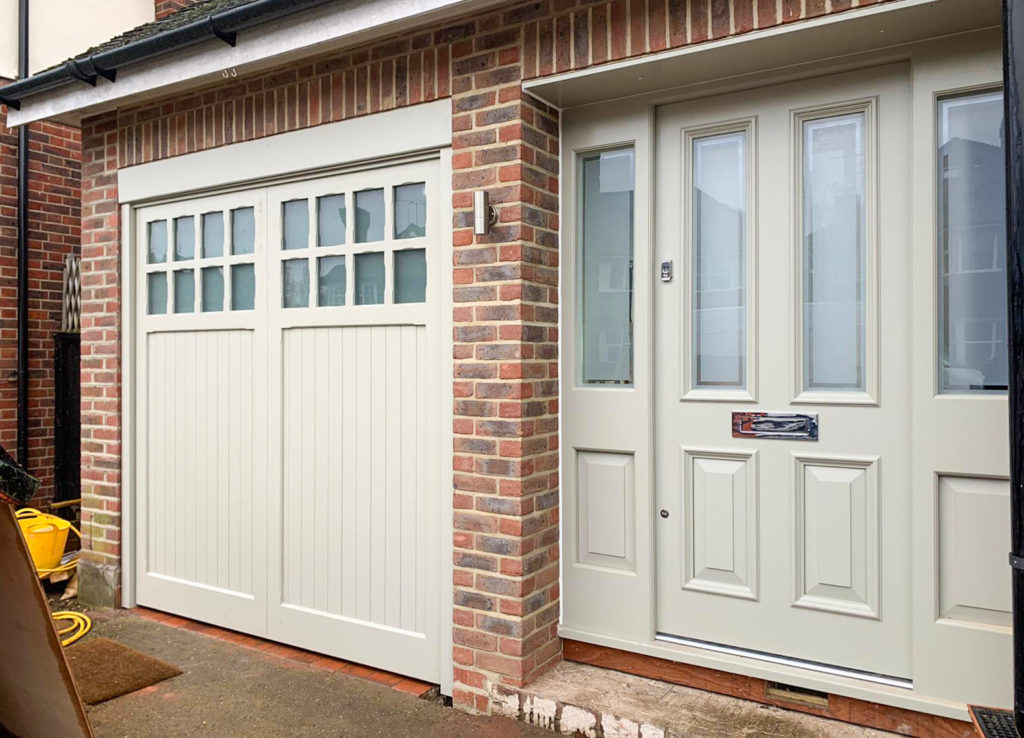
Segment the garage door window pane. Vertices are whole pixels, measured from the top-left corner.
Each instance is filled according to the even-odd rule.
[[[195,302],[195,287],[194,274],[193,270],[180,270],[174,272],[174,313],[189,313],[194,312]]]
[[[308,307],[309,301],[309,280],[308,259],[295,259],[283,261],[283,307],[287,308],[302,307]]]
[[[863,112],[805,121],[803,127],[802,225],[803,229],[803,364],[804,388],[813,391],[861,391],[865,390],[864,361],[865,348],[864,295],[866,213],[865,208],[865,117]]]
[[[632,306],[634,175],[634,153],[631,148],[584,156],[580,163],[580,199],[578,292],[580,301],[581,379],[585,385],[628,385],[632,383]]]
[[[309,247],[309,217],[307,200],[295,200],[283,203],[283,249],[303,249]]]
[[[164,263],[167,259],[167,221],[154,221],[147,224],[147,263]]]
[[[345,305],[347,281],[345,256],[329,256],[318,258],[318,305],[323,306],[338,306]]]
[[[205,213],[202,217],[202,254],[203,258],[219,257],[223,255],[224,230],[223,213],[219,212]]]
[[[1005,167],[1003,133],[1003,94],[991,92],[944,99],[939,102],[939,145],[937,155],[938,236],[939,362],[940,392],[1006,391],[1008,380],[1007,335]]]
[[[195,255],[195,220],[193,216],[175,218],[175,245],[174,256],[175,260],[186,260],[193,259]]]
[[[693,374],[695,387],[744,388],[746,373],[746,298],[747,138],[745,130],[694,139],[692,171],[693,317]]]
[[[231,253],[235,255],[254,253],[255,235],[255,222],[254,211],[252,207],[232,210],[232,244]]]
[[[222,267],[210,267],[202,269],[202,312],[215,312],[223,310],[224,300],[224,276]]]
[[[147,310],[148,314],[166,314],[167,310],[167,296],[168,292],[167,281],[167,275],[164,271],[163,272],[151,273],[147,276],[147,289],[148,293]]]
[[[249,310],[254,309],[255,297],[255,273],[253,264],[239,264],[231,267],[231,306],[233,310]]]
[[[395,238],[400,239],[421,237],[425,236],[426,212],[425,183],[415,183],[398,186],[394,188],[394,200]]]
[[[318,198],[318,246],[329,246],[345,244],[346,216],[345,195],[330,195]]]
[[[395,252],[394,257],[394,303],[416,303],[425,302],[426,272],[425,249],[414,249]]]
[[[385,202],[383,189],[375,189],[355,193],[355,199],[356,217],[355,221],[356,233],[355,239],[357,243],[380,241],[384,239],[384,230]]]
[[[373,253],[356,254],[355,259],[355,304],[382,304],[384,300],[385,274],[384,253],[377,252]]]

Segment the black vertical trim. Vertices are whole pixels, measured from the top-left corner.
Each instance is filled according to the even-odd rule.
[[[1020,557],[1024,552],[1024,109],[1021,104],[1024,93],[1024,0],[1004,0],[1003,7],[1005,106],[1005,132],[1007,207],[1007,272],[1008,288],[1009,420],[1011,495],[1011,553]],[[1014,720],[1019,734],[1024,735],[1024,569],[1012,567],[1012,580],[1014,672]]]
[[[28,208],[29,202],[28,169],[29,141],[27,125],[22,125],[18,132],[17,234],[17,306],[17,458],[22,467],[27,469],[29,461],[28,396],[29,381],[28,292],[29,251],[28,246]],[[29,76],[28,46],[29,0],[19,0],[19,77],[23,79]]]

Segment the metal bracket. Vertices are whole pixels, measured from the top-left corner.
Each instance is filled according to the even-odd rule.
[[[1009,563],[1012,568],[1018,570],[1024,570],[1024,557],[1015,555],[1012,551],[1009,555]]]
[[[222,41],[233,47],[236,46],[237,36],[237,32],[233,31],[225,31],[218,28],[215,23],[212,15],[207,18],[210,29],[213,34]]]
[[[70,74],[77,79],[90,85],[96,87],[98,74],[87,74],[82,68],[76,59],[72,59],[67,62],[67,68]]]

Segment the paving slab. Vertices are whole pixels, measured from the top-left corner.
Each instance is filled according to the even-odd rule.
[[[472,738],[550,738],[551,732],[507,718],[470,716],[434,702],[404,694],[375,683],[246,648],[179,628],[169,627],[125,612],[97,614],[91,637],[103,636],[180,667],[182,675],[88,709],[97,738],[134,738],[180,736],[240,737],[285,736],[360,736]]]

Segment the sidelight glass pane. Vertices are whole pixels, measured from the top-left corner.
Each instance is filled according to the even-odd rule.
[[[345,305],[347,281],[346,266],[346,256],[327,256],[318,259],[318,306],[338,306]]]
[[[195,255],[195,220],[193,216],[175,218],[175,239],[174,260],[186,260],[193,259]]]
[[[224,228],[223,212],[210,212],[202,215],[202,254],[203,258],[218,257],[223,256]]]
[[[394,187],[394,198],[395,238],[400,239],[421,237],[425,235],[426,213],[426,204],[425,183],[413,183]]]
[[[384,300],[385,274],[384,254],[379,252],[355,254],[355,304],[382,304]]]
[[[426,276],[425,249],[414,249],[394,252],[394,303],[418,303],[425,302]]]
[[[202,303],[201,308],[203,312],[215,312],[224,310],[224,276],[222,267],[208,267],[201,270],[202,288]]]
[[[866,215],[865,210],[865,117],[863,112],[804,121],[802,130],[803,340],[803,386],[806,391],[865,391],[864,360],[865,347],[864,292]]]
[[[153,315],[167,313],[167,299],[168,293],[167,276],[166,272],[155,272],[147,275],[147,290],[148,294],[147,307],[147,313]]]
[[[231,310],[254,310],[255,296],[255,270],[253,264],[240,264],[231,266]]]
[[[254,209],[250,207],[235,209],[231,211],[232,223],[232,244],[231,253],[234,255],[254,253],[255,235],[255,222]]]
[[[355,241],[359,243],[381,241],[384,237],[385,202],[383,189],[376,189],[355,192]]]
[[[287,250],[309,248],[309,222],[308,201],[303,199],[284,202],[282,206],[283,228],[283,248]]]
[[[317,198],[318,216],[318,246],[325,246],[341,245],[345,243],[346,232],[346,208],[344,195],[329,195]]]
[[[1006,222],[1003,100],[1001,92],[988,92],[939,100],[939,136],[937,158],[937,198],[939,345],[939,384],[941,392],[1006,391],[1008,382],[1006,266]]]
[[[147,263],[164,263],[167,259],[167,221],[155,221],[147,224]]]
[[[190,269],[188,270],[180,270],[174,272],[174,313],[192,313],[195,309],[195,282],[194,271]]]
[[[580,331],[580,373],[583,384],[630,385],[633,379],[632,316],[634,173],[634,153],[632,149],[621,149],[584,156],[580,161],[579,271]]]
[[[744,388],[746,383],[746,335],[747,135],[744,131],[694,138],[692,156],[692,280],[693,383],[695,387],[714,388]]]
[[[308,307],[309,303],[309,271],[307,259],[295,259],[282,262],[283,294],[283,308]]]

